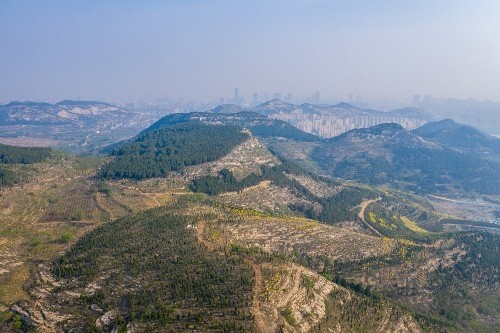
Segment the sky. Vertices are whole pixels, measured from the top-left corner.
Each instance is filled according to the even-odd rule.
[[[351,92],[368,99],[382,98],[396,100],[409,99],[415,94],[457,98],[500,101],[500,0],[412,0],[177,0],[105,0],[0,0],[0,101],[21,100],[54,101],[69,99],[133,100],[166,97],[170,98],[209,99],[232,96],[235,86],[248,99],[252,93],[276,92],[291,93],[295,96],[307,96],[319,90],[323,98],[341,99]]]

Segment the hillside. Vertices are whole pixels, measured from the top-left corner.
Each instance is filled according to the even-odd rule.
[[[251,269],[238,254],[219,255],[208,251],[197,242],[192,227],[203,217],[194,212],[183,216],[178,210],[166,207],[115,221],[96,230],[83,238],[68,252],[56,261],[52,272],[61,285],[51,296],[58,301],[62,314],[72,318],[71,323],[64,324],[65,330],[83,325],[86,330],[98,328],[102,330],[132,328],[142,331],[148,327],[157,329],[183,331],[192,330],[231,331],[250,332],[253,325],[248,305],[251,296],[253,281]],[[75,298],[73,293],[79,293],[81,297]]]
[[[385,184],[421,193],[447,192],[451,193],[456,191],[498,194],[500,187],[500,168],[497,164],[471,157],[422,138],[405,130],[397,124],[384,124],[365,129],[357,129],[331,139],[326,140],[314,148],[310,157],[324,170],[332,176],[356,180],[375,185]]]
[[[50,148],[30,147],[17,147],[0,144],[0,188],[6,186],[11,186],[22,181],[29,169],[18,164],[26,165],[44,161],[52,155],[52,151]]]
[[[255,224],[254,219],[239,212],[228,211],[206,198],[183,196],[162,207],[126,217],[107,224],[85,235],[62,256],[53,261],[50,271],[42,267],[31,285],[30,294],[40,300],[34,304],[23,304],[14,308],[19,315],[33,314],[24,320],[41,328],[67,331],[71,329],[106,331],[125,329],[139,331],[155,330],[166,331],[249,331],[268,332],[270,327],[286,332],[328,331],[341,332],[358,330],[367,331],[377,329],[389,332],[411,329],[416,332],[453,332],[453,326],[415,314],[387,300],[378,298],[359,286],[355,288],[344,281],[332,282],[310,269],[294,263],[282,256],[271,255],[232,238],[233,230],[229,235],[226,228]],[[336,237],[337,241],[325,239],[317,247],[342,252],[354,233],[326,230]],[[260,217],[261,221],[290,227],[290,221]],[[302,230],[312,222],[298,220],[292,223]],[[365,318],[362,322],[349,320],[354,315]],[[372,256],[360,251],[354,258]],[[372,243],[369,236],[359,235],[368,244]],[[343,245],[337,245],[339,239]]]
[[[280,137],[300,141],[310,142],[319,141],[318,137],[304,132],[294,127],[283,121],[272,119],[254,112],[244,111],[233,113],[227,113],[220,110],[227,107],[223,105],[212,112],[199,112],[183,114],[174,114],[165,116],[146,129],[145,132],[163,128],[164,127],[180,123],[191,122],[200,122],[205,124],[220,125],[233,125],[248,129],[254,135],[260,137]],[[231,107],[229,111],[236,111],[240,110]]]
[[[441,121],[428,123],[414,130],[414,133],[430,141],[436,142],[458,151],[495,161],[500,162],[500,139],[489,135],[471,126],[461,124],[457,123],[450,119],[446,119]]]
[[[82,330],[108,332],[116,329],[141,331],[259,331],[280,330],[286,332],[405,332],[493,332],[498,322],[497,236],[472,232],[459,234],[442,234],[442,215],[424,198],[398,191],[345,182],[319,176],[267,149],[261,141],[235,124],[224,125],[219,122],[181,121],[171,124],[175,118],[182,120],[189,115],[173,115],[166,124],[145,131],[133,139],[115,146],[112,157],[50,160],[34,165],[37,169],[22,187],[7,188],[2,203],[9,226],[2,232],[10,248],[0,248],[1,282],[6,288],[0,289],[0,312],[8,323],[0,323],[0,329],[18,325],[55,331]],[[435,143],[429,143],[395,125],[364,130],[382,153],[390,142],[406,141],[405,150],[422,147],[446,149]],[[130,172],[131,178],[94,177],[108,171],[113,175]],[[165,173],[154,176],[153,171],[165,167]],[[312,143],[277,139],[298,144]],[[326,142],[311,142],[319,148]],[[241,115],[226,114],[232,119]],[[464,301],[453,303],[453,297]]]
[[[55,104],[30,102],[12,102],[6,105],[0,106],[0,125],[32,125],[36,124],[41,125],[64,125],[73,124],[80,125],[87,124],[98,121],[95,116],[106,118],[119,116],[126,113],[126,111],[115,106],[105,103],[93,101],[72,101],[66,100]]]
[[[19,147],[11,146],[0,144],[0,164],[30,164],[40,162],[44,160],[50,156],[52,151],[50,148],[36,147]]]
[[[95,101],[76,101],[66,100],[55,104],[32,102],[14,102],[4,105],[0,105],[0,141],[8,144],[26,146],[50,146],[74,152],[89,152],[95,149],[130,137],[134,135],[158,118],[155,114],[134,112],[106,103]]]
[[[151,131],[145,131],[132,141],[117,147],[112,153],[115,157],[113,161],[103,166],[99,173],[100,178],[113,179],[124,178],[141,179],[165,176],[171,171],[180,171],[183,167],[212,161],[220,158],[228,153],[235,147],[246,139],[248,135],[242,132],[240,128],[233,126],[207,125],[196,123],[191,124],[180,124]]]

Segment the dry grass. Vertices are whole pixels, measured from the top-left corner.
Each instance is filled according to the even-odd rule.
[[[231,241],[235,241],[250,246],[257,246],[269,252],[290,254],[294,252],[300,252],[313,257],[324,256],[336,260],[347,261],[363,259],[369,257],[382,255],[390,250],[394,244],[381,238],[358,233],[322,224],[315,221],[302,218],[247,217],[238,219],[231,223],[227,223],[223,227]]]
[[[102,222],[108,219],[106,212],[99,209],[95,200],[96,191],[92,191],[92,183],[89,179],[102,159],[87,159],[62,157],[33,165],[33,172],[26,182],[16,186],[2,189],[0,197],[0,263],[0,304],[10,305],[15,301],[26,297],[23,288],[28,277],[31,264],[35,261],[49,260],[62,251],[75,239],[83,233]]]

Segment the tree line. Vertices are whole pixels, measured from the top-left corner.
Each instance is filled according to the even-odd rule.
[[[43,147],[19,147],[0,144],[0,164],[30,164],[44,161],[46,159],[51,156],[52,150],[51,148]]]

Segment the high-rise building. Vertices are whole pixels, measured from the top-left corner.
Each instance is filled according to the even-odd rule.
[[[289,92],[285,98],[284,97],[285,101],[285,102],[290,103],[292,103],[292,94],[290,93]]]
[[[349,99],[348,97],[349,103],[351,103],[353,102],[353,93],[349,93]]]
[[[258,104],[258,93],[253,93],[253,98],[252,100],[255,106],[256,105]]]
[[[277,99],[281,100],[281,93],[274,93],[273,95],[273,99]]]
[[[222,96],[219,101],[220,104],[225,104],[225,100]]]
[[[240,89],[236,88],[234,90],[234,102],[235,104],[239,104],[239,90]]]
[[[315,102],[318,103],[319,103],[320,99],[320,92],[318,91],[316,91],[314,98]]]

